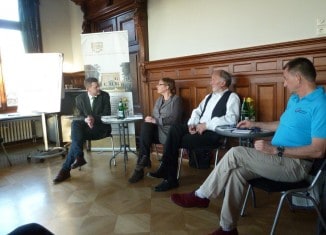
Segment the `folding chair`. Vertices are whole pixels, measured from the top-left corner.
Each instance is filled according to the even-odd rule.
[[[0,138],[0,143],[5,156],[6,156],[6,158],[10,166],[12,166],[12,164],[9,158],[9,156],[7,152],[6,151],[5,147],[4,146],[4,142],[3,144],[4,140],[1,136]]]
[[[227,137],[223,137],[225,138],[221,138],[216,148],[211,148],[212,151],[215,151],[215,158],[214,167],[216,166],[219,160],[218,156],[219,152],[219,149],[226,149],[227,141]],[[177,177],[179,180],[181,170],[182,160],[184,152],[188,150],[185,148],[181,148],[180,150],[180,154],[178,158],[178,170]],[[195,163],[198,169],[198,161],[195,155],[194,154],[195,158]]]
[[[253,206],[256,207],[256,201],[255,197],[254,188],[258,188],[267,192],[281,192],[282,195],[280,199],[279,203],[270,234],[272,235],[276,233],[275,232],[278,221],[280,215],[284,200],[287,199],[290,203],[292,196],[306,199],[311,202],[313,206],[311,208],[315,209],[318,215],[320,222],[326,231],[326,224],[321,212],[319,203],[316,200],[310,193],[314,188],[318,186],[317,182],[319,179],[324,180],[323,174],[326,170],[326,159],[325,157],[321,159],[315,159],[311,170],[309,174],[313,177],[312,183],[307,179],[297,182],[290,183],[288,182],[279,182],[267,179],[263,177],[254,179],[248,181],[249,185],[240,214],[242,216],[244,216],[246,206],[247,202],[250,192],[252,193],[253,202]]]
[[[111,141],[112,152],[112,156],[115,156],[115,152],[114,145],[113,135],[109,132],[110,133],[107,133],[105,137],[96,139],[92,139],[86,140],[86,149],[87,151],[91,151],[91,141],[94,140],[98,140],[106,138],[109,138]],[[79,167],[79,170],[81,170],[81,167]],[[110,167],[111,165],[111,160],[110,162]]]

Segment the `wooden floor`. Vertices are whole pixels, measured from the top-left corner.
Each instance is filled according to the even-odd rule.
[[[71,171],[72,178],[63,183],[55,185],[51,182],[61,167],[63,160],[60,156],[47,159],[42,163],[33,159],[29,164],[25,161],[16,161],[12,167],[0,167],[0,234],[6,234],[18,226],[26,223],[35,222],[43,225],[57,235],[67,235],[144,234],[194,235],[210,233],[218,227],[221,203],[222,197],[212,200],[208,209],[190,208],[182,208],[170,202],[170,193],[175,192],[188,192],[196,189],[207,176],[211,170],[201,170],[189,168],[187,160],[183,162],[180,184],[180,187],[172,191],[164,192],[155,192],[151,189],[159,183],[159,179],[146,178],[137,184],[129,184],[127,180],[131,174],[135,164],[135,157],[130,154],[126,173],[121,156],[118,160],[118,166],[109,168],[110,152],[100,153],[92,152],[86,154],[87,165],[83,167],[81,171],[75,170]],[[246,217],[240,218],[238,228],[239,234],[256,235],[269,234],[276,206],[279,199],[279,194],[269,194],[257,190],[257,208],[248,207]],[[299,211],[292,213],[285,205],[277,230],[277,234],[295,235],[300,234],[308,235],[317,233],[315,227],[316,217],[315,212]],[[21,147],[9,149],[10,154],[14,157],[14,152],[19,150],[27,155],[32,150]],[[158,162],[152,155],[153,169],[157,168]],[[1,152],[0,159],[2,163],[7,164]]]

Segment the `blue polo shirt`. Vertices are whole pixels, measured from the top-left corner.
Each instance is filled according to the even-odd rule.
[[[307,95],[301,98],[296,94],[292,94],[288,102],[287,107],[285,111],[281,116],[279,125],[272,140],[272,145],[276,146],[295,147],[310,145],[312,141],[312,138],[326,138],[326,95],[323,87],[317,87],[314,91]]]

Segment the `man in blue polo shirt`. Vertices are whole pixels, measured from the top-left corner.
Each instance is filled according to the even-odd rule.
[[[239,212],[247,181],[261,176],[275,181],[294,182],[299,181],[307,177],[311,167],[313,159],[324,157],[326,146],[326,95],[323,87],[316,86],[316,71],[312,63],[307,58],[297,58],[288,62],[283,69],[284,81],[284,85],[292,94],[288,102],[287,107],[279,122],[257,122],[243,121],[238,124],[238,127],[242,127],[251,128],[255,127],[276,131],[271,143],[265,140],[257,140],[254,145],[254,148],[240,147],[235,147],[229,150],[198,190],[191,193],[171,195],[172,201],[178,205],[184,207],[208,207],[210,201],[209,198],[215,198],[223,192],[225,193],[221,210],[220,221],[220,228],[212,233],[222,235],[226,234],[233,235],[239,234],[236,227],[239,216]]]

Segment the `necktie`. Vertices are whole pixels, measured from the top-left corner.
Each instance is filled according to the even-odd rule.
[[[96,97],[94,96],[92,97],[91,98],[91,108],[93,111],[94,105],[94,101]]]

